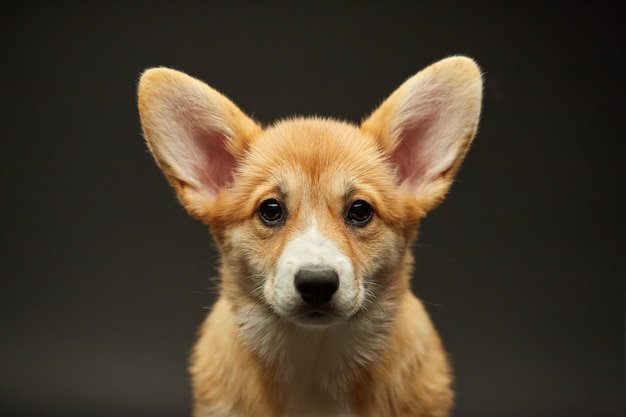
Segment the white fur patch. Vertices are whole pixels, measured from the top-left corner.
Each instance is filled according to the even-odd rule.
[[[302,300],[294,284],[295,275],[305,266],[322,266],[335,271],[339,278],[339,288],[333,296],[331,304],[340,317],[346,319],[356,312],[362,303],[363,295],[363,289],[356,281],[352,262],[333,241],[319,233],[313,221],[306,231],[294,237],[285,247],[277,262],[275,277],[273,281],[269,280],[265,283],[264,292],[265,297],[273,306],[278,314],[286,318],[294,314],[302,304]]]

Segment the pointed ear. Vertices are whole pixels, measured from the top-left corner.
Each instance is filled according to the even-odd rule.
[[[143,131],[148,145],[159,165],[176,191],[181,202],[194,217],[201,217],[206,206],[215,200],[221,188],[228,184],[231,179],[238,158],[242,155],[251,139],[261,131],[261,127],[248,117],[223,95],[202,82],[178,71],[165,68],[153,68],[143,73],[138,86],[138,104]]]
[[[362,123],[361,129],[375,136],[397,169],[397,183],[419,200],[425,211],[432,209],[443,199],[462,160],[476,132],[481,107],[482,83],[480,70],[472,59],[457,56],[442,60],[428,67],[407,80]]]

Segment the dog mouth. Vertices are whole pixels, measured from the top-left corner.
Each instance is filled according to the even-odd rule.
[[[318,327],[323,326],[323,327],[331,325],[338,322],[346,321],[347,318],[335,311],[329,306],[323,308],[317,307],[318,308],[300,307],[295,313],[290,316],[290,319],[296,323],[305,326],[313,326]]]

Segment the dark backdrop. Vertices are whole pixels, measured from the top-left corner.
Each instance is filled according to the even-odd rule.
[[[455,365],[458,400],[455,416],[621,416],[625,409],[624,370],[624,153],[624,15],[600,2],[532,3],[490,2],[312,2],[307,6],[281,3],[141,2],[32,2],[4,6],[0,18],[1,71],[0,152],[1,289],[0,294],[0,414],[39,416],[188,416],[191,402],[185,362],[197,328],[213,298],[216,254],[204,227],[187,216],[143,145],[135,102],[135,85],[142,69],[160,64],[178,68],[209,82],[262,122],[293,114],[321,114],[358,122],[407,77],[437,59],[459,53],[475,57],[486,75],[484,110],[479,133],[447,201],[425,220],[416,252],[415,292],[425,300]]]

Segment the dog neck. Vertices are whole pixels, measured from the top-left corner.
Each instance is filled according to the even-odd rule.
[[[288,417],[294,415],[302,416],[350,416],[351,403],[349,399],[355,382],[362,372],[375,358],[384,346],[390,323],[389,311],[382,306],[378,305],[349,321],[322,328],[304,327],[261,311],[249,312],[240,317],[240,333],[246,345],[273,371],[279,391],[283,393]],[[258,304],[255,308],[262,309]]]

